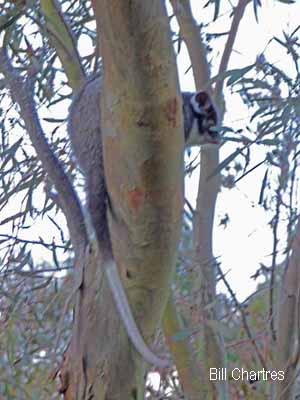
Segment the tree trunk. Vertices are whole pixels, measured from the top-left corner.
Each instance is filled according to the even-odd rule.
[[[93,1],[100,34],[100,44],[104,67],[103,91],[101,97],[101,109],[105,172],[110,201],[109,216],[114,255],[138,325],[146,342],[151,345],[168,297],[170,281],[175,263],[180,230],[183,201],[183,142],[181,114],[181,102],[175,61],[166,12],[159,0],[148,2],[137,0],[125,3],[121,0]],[[62,369],[62,390],[66,399],[107,399],[135,399],[142,398],[145,368],[140,357],[132,347],[117,313],[108,285],[101,268],[101,257],[91,246],[91,251],[81,258],[82,277],[77,294],[73,335]]]

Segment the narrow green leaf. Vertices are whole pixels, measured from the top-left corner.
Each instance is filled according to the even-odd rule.
[[[267,169],[264,176],[261,187],[259,198],[258,204],[262,205],[264,200],[264,194],[267,183],[268,173],[268,169]]]
[[[211,179],[213,177],[219,173],[229,165],[237,156],[241,154],[245,147],[241,148],[239,148],[236,150],[224,160],[223,160],[213,172],[212,174],[208,176],[207,180]]]
[[[215,3],[215,7],[213,20],[215,21],[217,18],[219,14],[220,10],[220,4],[221,0],[215,0],[214,3]]]
[[[231,71],[231,75],[227,82],[227,86],[230,86],[237,82],[240,79],[253,68],[253,65],[251,65],[244,68],[238,69],[236,69]]]
[[[294,0],[277,0],[280,2],[286,4],[293,4],[297,2]]]
[[[58,118],[43,118],[44,121],[51,123],[62,123],[66,120],[63,118],[64,119]]]

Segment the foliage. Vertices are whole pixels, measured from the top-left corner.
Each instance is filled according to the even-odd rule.
[[[1,318],[0,349],[1,378],[0,391],[1,398],[27,400],[46,398],[51,399],[56,398],[56,385],[52,378],[54,371],[53,359],[55,359],[54,349],[53,345],[56,340],[58,334],[60,334],[59,347],[57,351],[60,355],[65,346],[70,333],[71,315],[67,312],[64,316],[62,312],[70,286],[70,281],[69,277],[60,278],[53,275],[53,269],[51,264],[44,263],[34,266],[31,259],[27,261],[31,268],[21,268],[11,258],[10,269],[1,274],[2,283],[1,287],[0,314]],[[58,332],[58,322],[63,315],[63,332]],[[70,260],[61,269],[70,269]]]
[[[68,270],[72,268],[72,256],[67,229],[47,178],[26,135],[16,107],[1,81],[0,104],[0,170],[1,280],[0,313],[1,329],[0,337],[1,395],[8,399],[56,398],[53,380],[47,378],[54,372],[52,360],[58,324],[68,296],[69,280]],[[229,70],[212,80],[227,79],[227,88],[240,95],[251,115],[246,129],[235,129],[225,126],[221,127],[225,144],[231,146],[232,152],[220,164],[217,171],[223,174],[223,190],[235,188],[237,182],[256,169],[265,166],[264,178],[260,184],[259,204],[269,213],[273,239],[272,261],[269,266],[261,266],[253,278],[261,282],[256,293],[241,305],[226,283],[227,293],[218,295],[217,300],[221,313],[220,320],[212,321],[224,335],[229,369],[237,365],[248,370],[261,368],[261,360],[268,365],[272,365],[274,357],[270,336],[274,333],[274,309],[278,296],[275,290],[277,281],[282,277],[281,259],[289,256],[297,215],[300,115],[299,27],[272,40],[286,51],[293,69],[287,72],[269,61],[262,53],[253,64]],[[35,74],[35,96],[45,132],[53,150],[58,156],[82,196],[80,172],[75,170],[66,133],[66,112],[72,92],[67,84],[67,78],[55,51],[49,41],[49,33],[39,6],[30,0],[0,4],[0,32],[5,31],[4,41],[8,46],[13,63],[23,74]],[[177,341],[189,336],[199,354],[200,362],[205,363],[193,339],[201,330],[202,316],[199,310],[199,296],[192,256],[192,231],[193,207],[187,202],[180,250],[173,290],[186,329],[178,333]],[[100,68],[101,62],[97,51],[94,20],[90,1],[61,0],[60,4],[78,43],[88,44],[92,51],[80,55],[85,74],[92,74]],[[269,390],[265,382],[230,383],[232,399],[247,398],[265,398]],[[181,388],[174,370],[161,381],[158,391],[148,385],[152,398],[180,398]],[[59,341],[58,354],[63,353],[72,321],[67,311],[63,317],[64,329]],[[252,155],[258,147],[265,150],[265,158],[252,166]],[[221,35],[207,34],[207,48],[212,49]],[[220,17],[221,0],[207,2],[214,5],[214,21]],[[227,280],[220,267],[216,265],[216,275],[223,284]],[[198,158],[187,164],[187,171],[191,174],[198,165]],[[43,248],[42,257],[50,256],[50,262],[39,262],[37,248]],[[182,50],[179,32],[173,32],[178,53]],[[261,1],[253,1],[253,9],[258,20]],[[222,224],[225,228],[230,222],[230,215]],[[281,0],[282,4],[294,2]],[[284,237],[280,234],[284,227]]]

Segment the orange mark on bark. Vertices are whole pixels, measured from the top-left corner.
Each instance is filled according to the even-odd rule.
[[[141,189],[137,188],[136,189],[129,191],[127,197],[129,205],[132,210],[138,211],[144,198],[144,193]]]
[[[178,99],[175,98],[171,99],[167,102],[165,111],[166,117],[172,127],[175,128],[177,124],[177,100]]]
[[[106,160],[105,164],[107,181],[108,182],[110,183],[109,188],[110,192],[115,192],[118,187],[120,186],[120,182],[117,180],[119,177],[115,170],[115,160],[116,160],[120,159],[120,155],[121,153],[120,149],[119,142],[116,138],[109,136],[104,139],[104,148]]]

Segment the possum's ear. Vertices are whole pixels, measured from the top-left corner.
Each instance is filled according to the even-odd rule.
[[[210,97],[207,92],[202,91],[194,93],[190,100],[190,103],[194,113],[199,114],[204,114],[204,113],[211,103],[212,103]]]
[[[217,110],[211,97],[206,91],[200,91],[193,94],[190,98],[190,106],[193,114],[193,118],[197,121],[193,126],[192,132],[188,135],[189,139],[194,138],[192,143],[200,145],[209,144],[219,144],[219,133],[217,129],[218,123],[218,115]]]
[[[195,98],[199,107],[199,108],[203,108],[206,109],[208,105],[212,104],[211,103],[211,99],[207,92],[201,91],[196,93]]]

